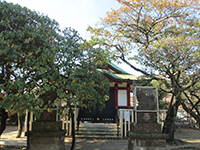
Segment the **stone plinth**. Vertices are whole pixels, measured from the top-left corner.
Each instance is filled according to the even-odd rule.
[[[64,141],[65,133],[64,131],[59,131],[61,132],[31,132],[30,135],[30,139],[29,150],[65,150],[65,145]]]
[[[166,140],[168,137],[168,135],[166,134],[161,133],[161,126],[160,124],[152,123],[147,124],[147,123],[143,123],[138,124],[134,124],[136,125],[131,124],[131,130],[132,131],[128,132],[128,150],[165,150],[166,148]]]
[[[39,120],[33,122],[32,125],[32,131],[30,131],[29,136],[29,150],[65,150],[65,145],[64,140],[66,131],[62,130],[62,122],[56,121],[55,120],[55,115],[57,114],[53,113],[53,114],[46,111],[44,111]]]
[[[36,122],[38,121],[32,123],[32,131],[39,132],[49,131],[52,132],[57,132],[61,130],[62,128],[62,123],[61,121],[55,122]]]
[[[161,125],[159,124],[139,124],[133,125],[132,123],[131,128],[131,130],[129,130],[135,133],[161,133]]]
[[[153,134],[149,134],[133,133],[129,132],[128,135],[129,139],[128,144],[128,150],[165,150],[166,148],[166,140],[168,137],[168,135],[164,134],[155,133]]]

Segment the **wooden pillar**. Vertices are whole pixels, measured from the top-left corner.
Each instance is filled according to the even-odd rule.
[[[115,86],[115,90],[114,103],[114,108],[115,120],[116,120],[117,113],[116,109],[118,106],[118,84],[116,82]]]
[[[127,83],[127,105],[129,109],[130,107],[130,85],[131,84]]]
[[[115,87],[115,107],[119,106],[118,105],[118,84],[116,82]]]

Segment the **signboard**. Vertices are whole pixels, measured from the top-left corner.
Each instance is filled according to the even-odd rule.
[[[124,117],[125,121],[130,121],[130,111],[124,111]]]

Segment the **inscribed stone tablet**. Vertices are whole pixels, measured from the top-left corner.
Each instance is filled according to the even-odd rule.
[[[137,110],[157,110],[157,105],[156,90],[153,88],[137,88],[136,94],[137,102],[138,100],[138,105]]]

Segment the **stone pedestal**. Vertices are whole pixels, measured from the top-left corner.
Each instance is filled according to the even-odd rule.
[[[46,111],[44,111],[39,120],[33,122],[32,125],[32,131],[30,131],[29,136],[29,150],[65,150],[65,144],[64,140],[65,136],[65,132],[66,131],[62,130],[62,122],[57,122],[55,118],[56,114],[54,113],[50,113]]]
[[[166,134],[162,134],[161,131],[161,125],[157,124],[141,124],[133,125],[132,123],[131,127],[132,126],[131,130],[128,134],[129,141],[128,142],[128,150],[165,150],[166,146],[166,140],[168,137],[168,135]]]
[[[166,150],[166,141],[167,135],[159,134],[145,134],[133,133],[129,133],[128,150]]]

